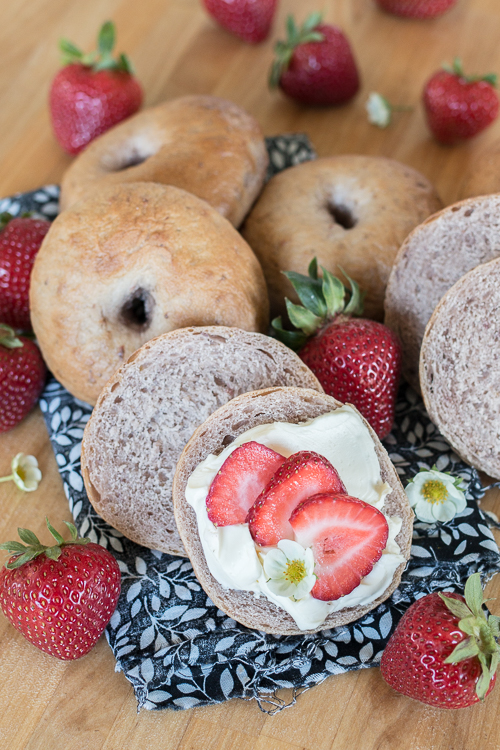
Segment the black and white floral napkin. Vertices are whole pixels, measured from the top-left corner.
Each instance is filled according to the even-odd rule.
[[[91,414],[91,407],[71,396],[56,380],[50,379],[40,401],[68,501],[79,532],[109,549],[116,557],[122,573],[122,591],[117,608],[105,633],[116,659],[116,668],[132,683],[139,707],[182,709],[221,702],[234,697],[255,698],[262,709],[272,713],[294,702],[297,691],[317,685],[331,675],[378,665],[383,650],[400,617],[413,601],[434,590],[462,590],[468,575],[479,570],[484,581],[500,569],[500,553],[485,516],[476,503],[484,494],[477,472],[460,460],[430,421],[420,398],[408,387],[403,387],[398,401],[396,423],[385,444],[404,485],[421,469],[435,466],[442,471],[450,471],[464,479],[468,507],[449,523],[430,525],[415,523],[412,555],[399,587],[382,605],[351,625],[304,636],[274,636],[244,628],[219,610],[200,587],[188,560],[140,547],[106,524],[93,510],[86,495],[80,469],[80,453],[83,430]],[[272,173],[315,156],[305,136],[281,136],[268,140]],[[53,186],[0,201],[0,211],[23,212],[27,207],[51,218],[57,211],[57,187]],[[293,688],[288,703],[280,696],[281,688]]]

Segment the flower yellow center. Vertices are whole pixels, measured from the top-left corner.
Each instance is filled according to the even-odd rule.
[[[16,473],[19,478],[24,482],[26,477],[26,474],[24,469],[22,466],[18,466],[16,469]]]
[[[284,577],[292,584],[297,584],[301,582],[306,576],[306,570],[304,562],[297,560],[287,561]]]
[[[438,480],[429,480],[422,485],[422,495],[426,501],[432,504],[443,504],[448,498],[448,491],[444,484]]]

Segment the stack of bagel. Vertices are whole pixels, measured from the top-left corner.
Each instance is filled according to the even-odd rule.
[[[418,388],[416,362],[425,323],[444,292],[469,269],[497,255],[479,250],[477,263],[461,258],[446,277],[412,249],[430,226],[443,226],[446,235],[448,219],[467,215],[468,206],[445,210],[429,180],[410,167],[384,157],[336,156],[313,160],[283,171],[264,184],[268,162],[264,138],[256,121],[234,103],[208,96],[188,96],[142,111],[96,139],[71,165],[61,184],[61,211],[45,239],[33,269],[30,295],[33,327],[46,362],[55,376],[76,397],[95,406],[83,440],[82,467],[88,497],[102,518],[140,544],[174,554],[195,556],[203,584],[211,596],[217,587],[201,561],[196,531],[181,492],[187,469],[210,451],[220,451],[248,425],[280,417],[295,422],[337,407],[324,394],[316,378],[293,352],[267,335],[270,314],[283,313],[285,297],[295,298],[283,271],[305,273],[312,257],[335,274],[340,267],[366,290],[366,316],[380,320],[385,318],[402,338],[408,381]],[[430,414],[456,448],[435,401],[451,400],[440,384],[447,332],[442,331],[454,302],[444,304],[422,346],[421,383]],[[411,514],[401,484],[382,445],[370,431],[383,476],[391,479],[388,507],[404,519],[397,541],[407,560],[411,538]],[[468,325],[491,311],[477,293],[476,306],[464,305]],[[278,624],[271,632],[296,632],[278,614],[266,610],[263,616]],[[471,462],[483,469],[481,447],[459,450]],[[478,417],[486,427],[476,441],[489,441],[488,401]],[[496,204],[494,197],[479,210],[483,229]],[[499,477],[498,452],[484,463],[485,470]],[[398,584],[403,565],[385,591],[369,608],[384,600]],[[252,620],[251,604],[245,600],[246,622],[263,628],[262,617]],[[335,624],[358,618],[358,609],[334,617]],[[408,302],[423,296],[418,323]],[[461,337],[459,325],[450,357],[456,359]],[[178,493],[175,518],[171,487],[177,480]],[[482,385],[498,387],[490,372]],[[417,281],[421,276],[428,287],[422,295]],[[238,606],[225,605],[238,620]],[[477,291],[482,283],[478,276],[470,286]],[[495,330],[491,326],[489,344],[494,345]],[[441,246],[432,240],[436,259]],[[475,368],[487,368],[483,357]],[[453,408],[462,409],[464,397]]]

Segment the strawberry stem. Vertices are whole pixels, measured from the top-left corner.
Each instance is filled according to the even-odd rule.
[[[480,81],[484,81],[495,87],[497,86],[497,76],[495,73],[491,73],[484,75],[466,76],[463,71],[461,58],[455,57],[451,66],[447,63],[442,63],[442,68],[447,72],[459,77],[468,83],[472,83]]]
[[[20,538],[25,544],[16,541],[12,541],[0,544],[0,549],[5,550],[10,553],[11,557],[5,564],[6,569],[15,569],[43,554],[53,560],[57,560],[61,554],[63,548],[70,545],[81,544],[86,544],[90,542],[90,538],[79,538],[76,527],[72,523],[65,521],[70,531],[71,539],[67,541],[54,528],[46,517],[47,527],[57,543],[56,545],[49,546],[41,544],[37,536],[30,529],[18,528],[18,533]]]
[[[23,343],[16,335],[14,329],[9,326],[5,324],[0,323],[0,345],[5,347],[9,349],[19,348],[23,347]]]
[[[59,48],[62,53],[62,65],[80,64],[90,68],[95,72],[106,70],[123,71],[132,75],[133,71],[131,64],[126,55],[122,53],[116,58],[113,57],[113,50],[115,45],[116,33],[115,26],[112,21],[106,21],[102,26],[99,31],[97,42],[97,49],[89,53],[85,54],[69,40],[65,39],[61,39],[59,43]]]
[[[279,84],[280,79],[282,75],[288,68],[295,48],[302,44],[324,40],[324,35],[315,29],[321,24],[322,18],[322,12],[313,12],[306,19],[300,28],[298,27],[292,15],[288,16],[286,22],[286,30],[287,36],[285,41],[278,41],[275,46],[275,59],[272,65],[269,77],[269,87],[276,88]]]
[[[346,274],[344,270],[340,269],[348,281],[351,289],[350,295],[341,281],[322,266],[322,277],[318,276],[317,258],[313,258],[309,265],[307,276],[294,272],[282,272],[290,281],[302,305],[298,305],[285,298],[285,301],[290,322],[301,331],[287,331],[283,329],[281,317],[274,319],[272,325],[277,338],[291,348],[298,350],[306,343],[307,339],[311,336],[329,320],[340,314],[355,316],[361,316],[363,311],[363,295],[360,291],[358,284]],[[347,304],[345,294],[349,294]]]
[[[477,657],[481,664],[482,673],[476,685],[476,695],[483,700],[498,666],[500,655],[500,650],[496,640],[500,634],[500,618],[485,612],[482,606],[485,602],[479,572],[469,576],[464,590],[465,602],[447,596],[442,593],[438,593],[441,599],[454,615],[460,618],[458,625],[459,629],[469,637],[458,644],[450,655],[446,658],[445,663],[457,663],[469,658]]]

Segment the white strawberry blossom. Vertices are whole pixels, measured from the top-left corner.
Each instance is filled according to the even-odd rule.
[[[277,596],[292,597],[296,600],[302,599],[310,592],[316,581],[316,577],[313,572],[315,564],[311,548],[306,549],[296,542],[289,540],[281,540],[275,548],[269,550],[265,555],[263,563],[264,572],[268,578],[267,584],[271,592]]]
[[[0,478],[0,482],[13,481],[19,489],[25,492],[35,491],[42,477],[42,473],[38,467],[38,463],[36,457],[22,453],[18,453],[12,460],[11,467],[12,474]]]
[[[418,519],[426,523],[444,522],[449,521],[458,513],[462,512],[466,506],[466,501],[464,493],[461,489],[461,479],[439,471],[433,469],[429,470],[421,470],[408,484],[405,491]]]
[[[369,122],[381,128],[385,128],[390,124],[391,118],[392,108],[389,102],[383,96],[376,92],[372,92],[369,96],[365,106],[368,114],[368,118]]]

